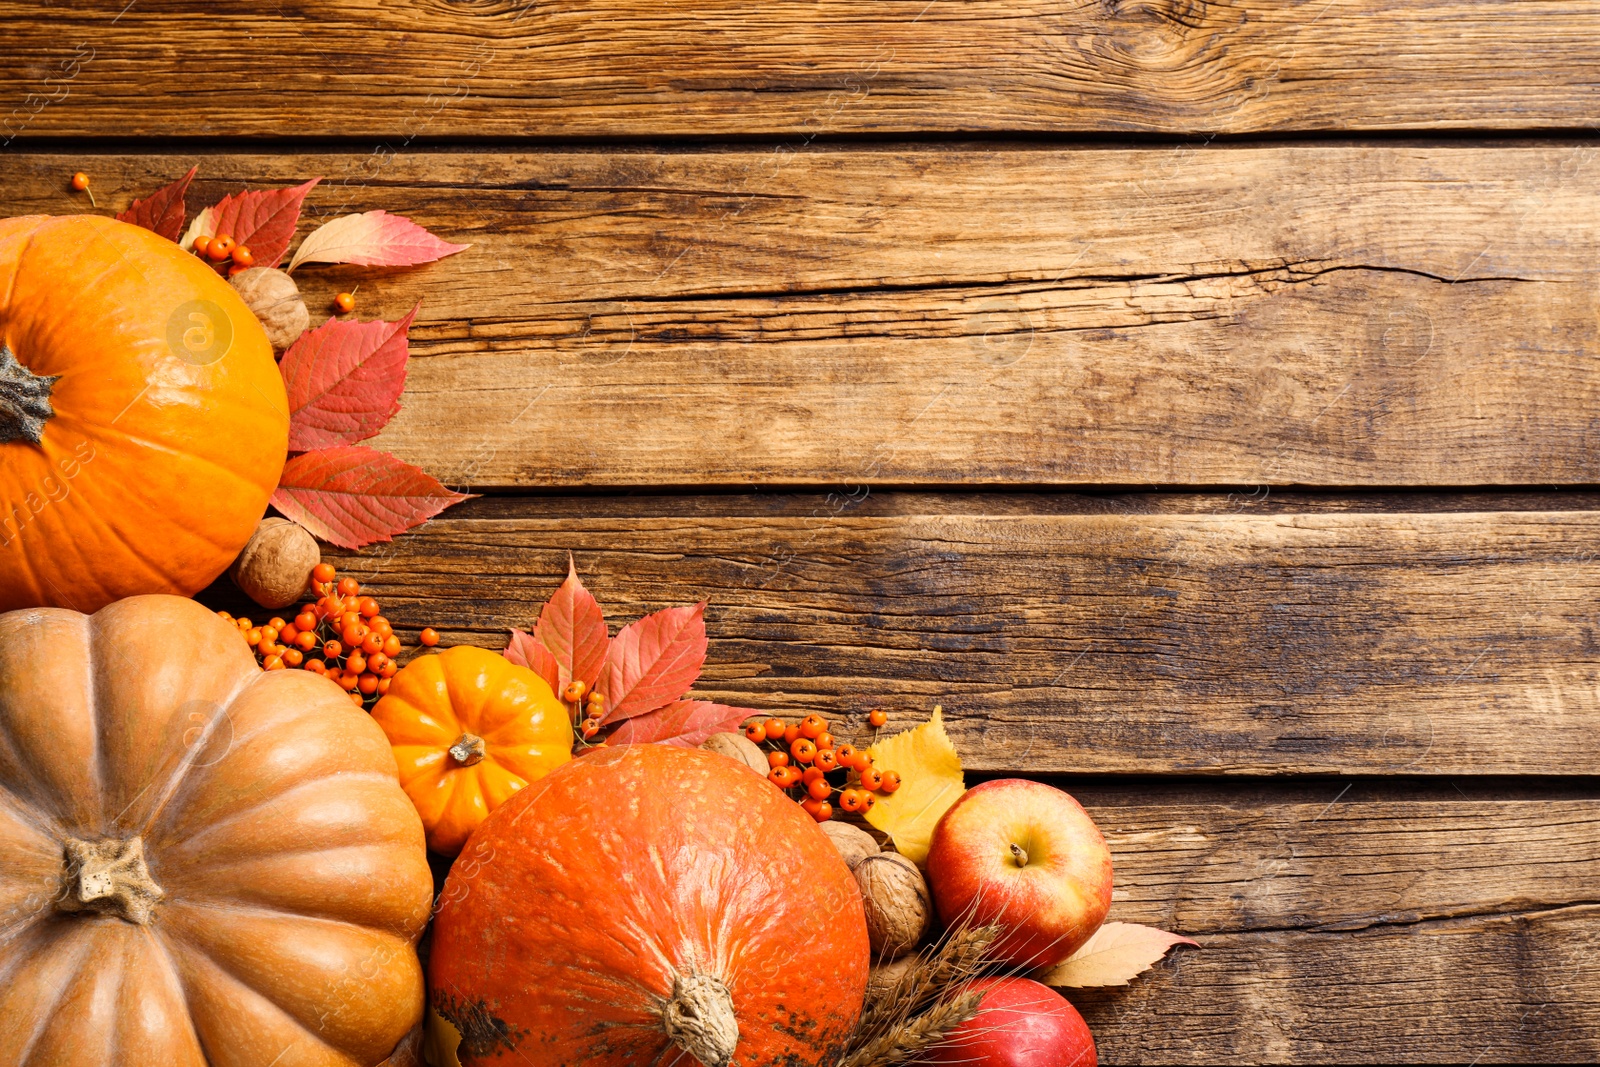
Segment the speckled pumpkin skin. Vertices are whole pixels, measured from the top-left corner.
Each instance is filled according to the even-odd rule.
[[[586,754],[511,797],[478,828],[449,874],[435,923],[429,975],[432,1006],[462,1032],[461,1063],[607,1067],[690,1061],[670,1047],[654,1006],[671,993],[675,973],[707,972],[728,985],[739,1023],[736,1067],[809,1067],[836,1063],[863,1003],[871,951],[856,883],[833,846],[799,806],[743,767],[714,753],[647,743]]]

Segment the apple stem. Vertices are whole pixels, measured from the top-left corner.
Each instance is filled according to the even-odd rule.
[[[1010,850],[1019,868],[1024,867],[1028,864],[1029,860],[1027,852],[1019,845],[1012,843],[1010,846]]]

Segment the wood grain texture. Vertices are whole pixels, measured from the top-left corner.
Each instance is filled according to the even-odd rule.
[[[0,141],[16,135],[360,136],[396,144],[446,136],[574,138],[778,134],[802,143],[819,135],[957,131],[1209,131],[1586,128],[1600,120],[1590,43],[1600,31],[1600,10],[1591,2],[1492,0],[1269,0],[1265,2],[916,0],[737,3],[726,0],[673,4],[612,0],[575,7],[520,0],[441,0],[405,5],[349,0],[261,5],[165,0],[46,7],[12,0],[0,5],[10,61],[0,71]]]
[[[970,768],[990,772],[1487,775],[1591,773],[1600,762],[1600,660],[1592,611],[1600,585],[1600,515],[1595,512],[1036,515],[962,513],[900,514],[853,515],[850,498],[836,494],[799,516],[626,517],[622,500],[582,516],[582,501],[546,505],[536,498],[471,502],[390,545],[329,557],[366,584],[401,627],[438,626],[447,640],[502,648],[510,626],[527,627],[565,572],[567,551],[617,625],[664,606],[709,599],[710,656],[700,690],[718,701],[791,713],[805,709],[860,719],[868,707],[883,706],[898,729],[942,704]]]
[[[1089,806],[1113,850],[1117,871],[1112,918],[1154,924],[1194,936],[1200,949],[1180,949],[1127,989],[1068,992],[1094,1028],[1103,1062],[1243,1062],[1592,1060],[1600,1051],[1600,992],[1587,962],[1600,944],[1600,908],[1593,876],[1600,862],[1600,799],[1493,802],[1348,799],[1349,785],[1326,784],[1326,802],[1284,803],[1262,798],[1171,804],[1157,783],[1147,804]]]
[[[412,216],[472,250],[418,271],[303,268],[300,279],[319,315],[334,291],[362,281],[362,314],[396,318],[423,302],[403,411],[375,442],[453,484],[473,486],[956,485],[1540,485],[1600,483],[1600,372],[1600,194],[1591,178],[1599,145],[1295,146],[1115,150],[818,148],[784,157],[762,150],[203,157],[196,206],[235,188],[329,175],[310,200],[317,217],[380,206]],[[75,210],[63,181],[83,157],[15,154],[0,160],[0,213]],[[187,168],[192,157],[106,157],[92,161],[103,202],[113,209]]]

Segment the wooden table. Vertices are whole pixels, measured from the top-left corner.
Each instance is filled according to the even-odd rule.
[[[84,168],[111,210],[200,164],[193,200],[323,175],[304,223],[375,207],[409,215],[472,251],[416,271],[306,270],[313,305],[359,279],[363,314],[395,318],[421,300],[405,408],[375,443],[482,497],[392,544],[341,558],[407,626],[438,625],[450,641],[501,647],[575,559],[588,584],[619,617],[709,597],[707,696],[765,708],[857,716],[878,705],[905,727],[942,702],[973,777],[1038,775],[1081,796],[1107,832],[1119,867],[1114,915],[1198,938],[1131,988],[1079,996],[1107,1062],[1589,1059],[1600,1057],[1600,779],[1600,496],[1600,91],[1595,80],[1600,4],[1505,0],[1260,0],[1254,3],[968,0],[546,4],[523,0],[21,3],[0,0],[0,211],[80,211],[65,179]]]

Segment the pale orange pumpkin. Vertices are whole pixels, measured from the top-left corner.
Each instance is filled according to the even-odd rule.
[[[189,599],[153,595],[121,601],[91,616],[49,607],[0,615],[0,1010],[0,1062],[75,1067],[334,1067],[369,1067],[384,1060],[420,1018],[424,985],[414,945],[429,916],[432,886],[419,819],[398,785],[394,761],[383,734],[334,683],[305,671],[261,672],[235,629]]]
[[[286,455],[288,412],[285,390],[264,330],[236,292],[200,260],[147,230],[99,216],[33,217],[0,220],[0,610],[51,604],[91,612],[121,597],[143,593],[195,593],[223,572],[249,539],[281,475]]]
[[[514,793],[571,759],[573,736],[569,712],[535,671],[511,663],[498,653],[471,646],[460,646],[414,660],[392,678],[388,692],[371,713],[393,744],[402,784],[421,816],[430,849],[445,855],[456,855],[486,816]]]
[[[517,794],[486,820],[452,868],[439,902],[429,960],[431,1008],[459,1034],[462,1063],[604,1067],[697,1063],[713,1067],[834,1067],[862,1006],[871,953],[857,884],[834,845],[796,803],[743,766],[716,753],[656,744],[594,750]]]

